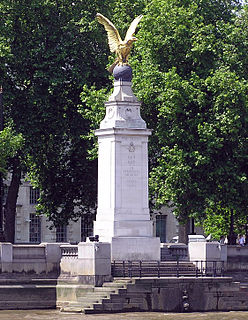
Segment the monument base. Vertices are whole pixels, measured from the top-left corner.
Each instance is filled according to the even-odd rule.
[[[112,261],[115,260],[128,260],[132,261],[136,260],[143,260],[150,261],[154,260],[156,261],[160,261],[160,239],[155,237],[112,237],[111,253],[111,257]]]

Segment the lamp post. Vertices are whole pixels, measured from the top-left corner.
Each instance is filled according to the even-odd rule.
[[[0,233],[2,233],[3,229],[3,175],[0,171]],[[4,127],[3,114],[3,93],[2,86],[0,86],[0,132],[2,131]]]

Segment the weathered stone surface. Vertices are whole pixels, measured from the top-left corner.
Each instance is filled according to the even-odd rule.
[[[148,152],[147,148],[148,140],[151,130],[146,129],[146,124],[140,115],[140,104],[132,91],[131,82],[123,81],[123,77],[119,78],[114,84],[114,91],[106,104],[106,115],[100,125],[100,129],[95,132],[98,137],[99,146],[98,167],[98,207],[96,220],[94,226],[94,234],[100,236],[100,241],[109,242],[113,245],[111,255],[112,260],[160,260],[160,240],[153,237],[153,229],[149,211],[148,198]],[[123,70],[127,68],[119,68]]]
[[[90,308],[86,308],[85,313],[112,312],[145,311],[180,312],[184,311],[184,306],[185,300],[189,305],[188,311],[215,311],[248,310],[248,291],[237,291],[237,283],[233,283],[231,278],[205,278],[204,281],[200,278],[163,278],[159,279],[151,278],[149,279],[133,279],[131,283],[129,280],[116,280],[112,285],[105,283],[103,288],[107,294],[109,298],[103,298],[101,304],[96,305],[92,304]],[[117,290],[114,293],[109,291],[114,285]],[[85,300],[81,300],[84,306],[88,300],[86,293]],[[126,289],[120,295],[120,290],[123,290],[123,285]],[[95,293],[92,291],[91,296]]]

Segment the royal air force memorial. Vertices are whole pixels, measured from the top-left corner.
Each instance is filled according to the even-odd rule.
[[[123,41],[113,23],[101,14],[97,14],[97,19],[104,27],[107,32],[110,51],[116,53],[116,60],[109,70],[115,77],[113,93],[105,104],[106,108],[106,115],[100,124],[100,128],[95,133],[98,138],[99,149],[98,158],[98,207],[96,219],[94,226],[94,234],[99,236],[99,241],[111,243],[111,260],[160,260],[160,239],[153,237],[153,230],[148,207],[148,138],[152,131],[147,129],[145,121],[140,116],[140,103],[132,92],[132,69],[128,63],[128,59],[133,43],[138,39],[134,37],[135,29],[143,16],[135,17],[128,30]]]
[[[160,239],[153,237],[153,229],[148,206],[148,138],[151,134],[151,130],[147,129],[145,121],[140,116],[140,103],[134,95],[131,88],[132,70],[130,66],[116,66],[114,70],[114,92],[105,104],[106,108],[106,115],[100,125],[100,129],[96,130],[95,134],[98,138],[99,147],[98,162],[98,207],[96,219],[94,226],[94,234],[99,236],[101,242],[111,242],[111,254],[112,260],[160,260]]]

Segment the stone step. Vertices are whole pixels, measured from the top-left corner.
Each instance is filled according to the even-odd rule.
[[[90,296],[87,296],[83,297],[77,298],[77,303],[80,304],[84,305],[85,304],[97,303],[101,303],[104,298],[105,300],[105,297],[101,297],[103,296],[100,297],[96,296],[98,297]],[[109,297],[106,297],[106,299],[107,298]]]
[[[60,309],[61,312],[72,313],[82,313],[83,311],[81,307],[68,306]]]
[[[103,310],[103,306],[102,303],[99,303],[95,302],[93,303],[82,303],[84,304],[76,303],[71,303],[67,306],[64,307],[60,309],[61,312],[72,313],[98,313],[95,311],[101,311]]]
[[[90,297],[101,298],[107,298],[109,297],[111,293],[110,294],[107,290],[106,292],[91,292],[87,293],[83,296],[78,296],[78,298],[79,302],[82,298],[87,297],[92,298]]]
[[[108,283],[103,283],[103,286],[101,287],[108,288],[121,288],[119,289],[124,288],[125,290],[126,286],[126,285],[121,283],[115,282],[111,282],[113,283],[106,282]]]
[[[57,279],[53,278],[45,278],[47,279],[39,278],[21,278],[16,277],[18,278],[0,278],[0,286],[3,285],[17,285],[21,284],[28,285],[28,284],[35,285],[37,284],[44,285],[50,284],[48,285],[56,285],[57,283]]]
[[[100,292],[106,293],[104,292],[109,293],[118,293],[118,288],[109,287],[109,288],[105,286],[103,287],[95,287],[94,291],[92,292],[98,293],[102,293]]]
[[[125,279],[121,278],[117,279],[119,278],[114,278],[113,282],[116,283],[123,284],[124,283],[125,284],[134,283],[136,282],[131,279]]]
[[[86,314],[91,314],[102,313],[104,310],[104,308],[102,304],[94,304],[92,307],[84,308],[83,312]]]

